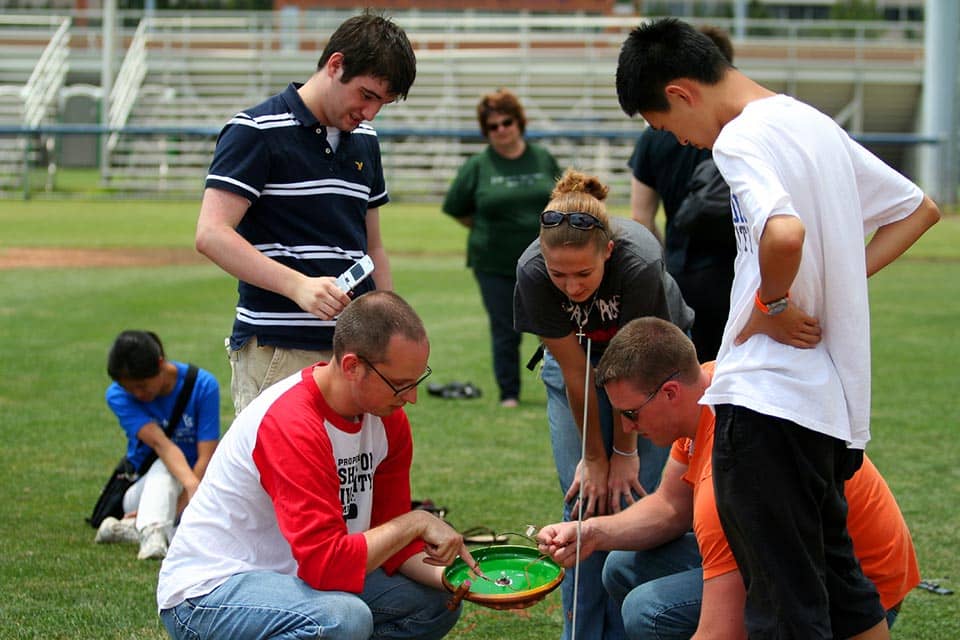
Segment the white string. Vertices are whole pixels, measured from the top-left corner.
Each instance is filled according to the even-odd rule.
[[[576,640],[577,606],[578,602],[580,558],[581,550],[581,528],[583,516],[583,500],[584,472],[583,461],[585,457],[587,433],[589,398],[589,385],[591,369],[591,351],[592,339],[587,335],[586,342],[586,356],[583,409],[581,438],[581,455],[578,467],[581,473],[578,496],[578,508],[576,528],[576,535],[574,585],[574,589],[572,605],[571,640]]]

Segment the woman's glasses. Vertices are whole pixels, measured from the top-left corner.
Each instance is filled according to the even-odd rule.
[[[514,124],[515,120],[512,118],[506,118],[498,122],[487,122],[487,131],[498,131],[501,127],[506,128],[510,127]]]
[[[541,226],[546,228],[557,227],[566,219],[570,227],[581,230],[589,230],[595,228],[603,228],[603,225],[598,218],[590,214],[582,212],[574,212],[568,213],[552,210],[546,210],[541,213],[540,218]]]

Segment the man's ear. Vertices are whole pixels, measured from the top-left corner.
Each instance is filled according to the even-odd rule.
[[[359,378],[362,362],[355,353],[347,352],[349,353],[344,354],[338,363],[341,371],[347,379],[353,381]]]
[[[672,401],[679,396],[680,383],[676,380],[670,380],[663,384],[661,390],[663,394],[671,401]]]
[[[694,82],[684,78],[679,78],[666,85],[664,89],[664,93],[671,105],[678,102],[689,107],[695,105],[699,100],[700,94],[699,89]]]
[[[342,76],[343,70],[343,53],[338,51],[333,53],[328,59],[323,69],[331,79],[337,80]]]

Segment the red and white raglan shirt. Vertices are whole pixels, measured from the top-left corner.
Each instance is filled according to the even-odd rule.
[[[187,507],[160,570],[157,595],[159,609],[168,609],[188,599],[209,593],[233,575],[253,571],[268,571],[297,576],[316,590],[361,593],[366,573],[367,549],[363,533],[410,510],[409,472],[412,460],[412,439],[409,421],[401,408],[385,418],[364,414],[360,422],[352,422],[335,413],[322,397],[309,367],[268,388],[239,415],[219,445],[196,494]],[[390,558],[382,567],[389,575],[424,546],[418,539]]]

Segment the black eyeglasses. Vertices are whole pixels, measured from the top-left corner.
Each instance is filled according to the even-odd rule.
[[[501,127],[506,128],[510,127],[514,124],[515,120],[512,118],[506,118],[498,122],[491,123],[487,123],[487,131],[498,131]]]
[[[665,384],[679,375],[680,371],[678,370],[672,374],[658,385],[655,390],[651,392],[641,404],[635,408],[631,409],[620,410],[619,413],[624,417],[632,422],[637,422],[639,412],[644,406],[652,401],[660,391]]]
[[[393,392],[395,396],[399,396],[418,386],[433,373],[431,369],[428,365],[425,371],[415,382],[399,387],[396,386],[386,377],[366,358],[358,354],[357,357],[367,366],[376,373]]]
[[[541,226],[547,228],[558,227],[565,219],[570,227],[580,230],[589,230],[595,228],[603,228],[603,225],[598,218],[590,214],[582,212],[574,212],[568,213],[552,210],[546,210],[541,213],[540,218]]]

